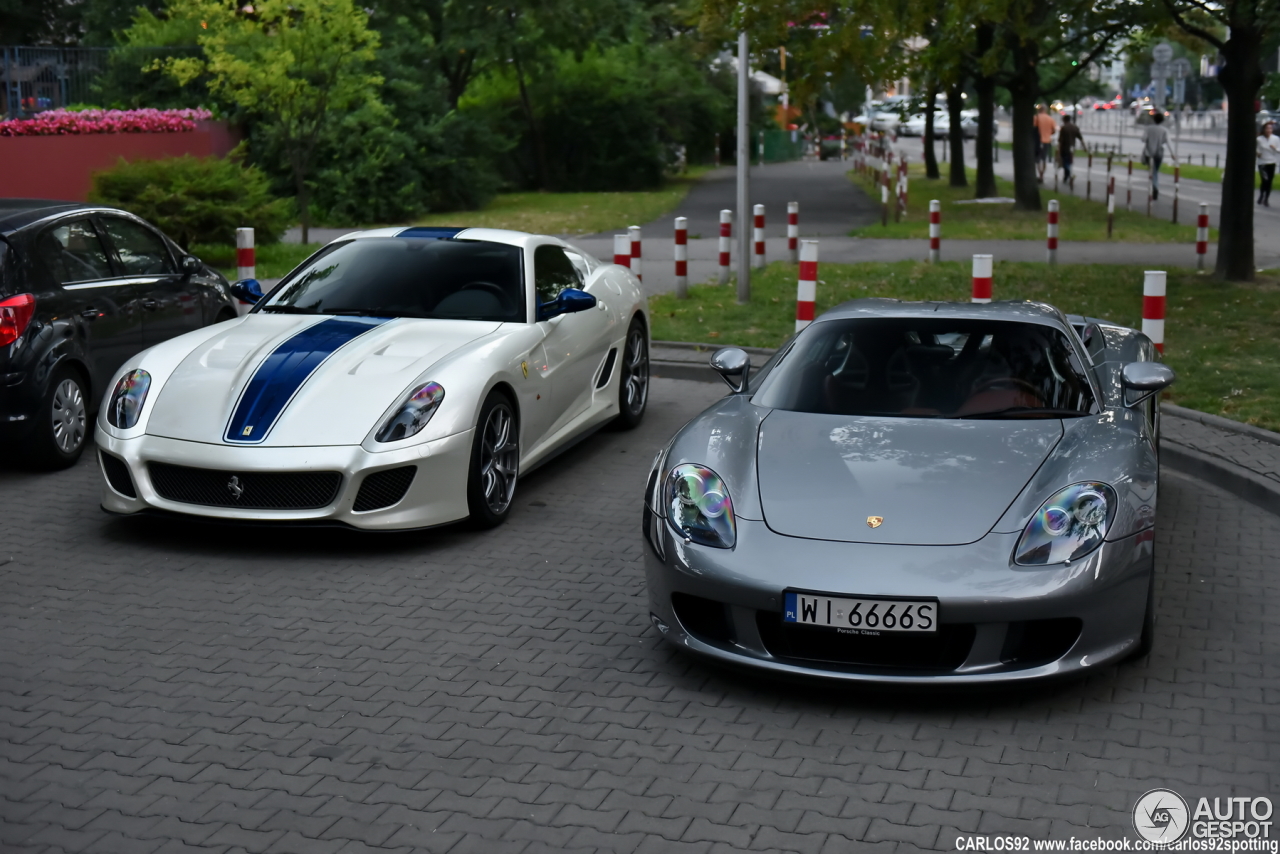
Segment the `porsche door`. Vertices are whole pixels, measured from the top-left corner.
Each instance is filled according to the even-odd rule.
[[[538,323],[543,330],[548,372],[558,414],[548,433],[553,434],[586,411],[592,400],[594,381],[608,349],[611,322],[606,303],[609,294],[608,289],[589,287],[587,291],[596,296],[598,303],[594,309],[558,316]],[[535,248],[534,259],[535,285],[539,304],[553,302],[564,288],[584,288],[582,277],[560,246],[544,245]]]

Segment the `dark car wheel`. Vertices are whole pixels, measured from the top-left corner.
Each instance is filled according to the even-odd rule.
[[[481,410],[474,435],[468,479],[467,496],[471,522],[478,527],[491,528],[503,523],[509,513],[517,482],[519,462],[519,427],[511,402],[502,392],[496,390],[489,393]]]
[[[33,461],[42,468],[56,469],[71,466],[79,459],[86,443],[88,424],[83,377],[70,367],[61,367],[52,376],[38,415],[38,420],[31,440]]]
[[[632,429],[640,424],[646,409],[650,375],[648,343],[644,322],[637,316],[632,321],[628,331],[621,366],[619,382],[619,414],[614,423],[618,429]]]

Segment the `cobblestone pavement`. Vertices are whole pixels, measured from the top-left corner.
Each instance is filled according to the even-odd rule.
[[[639,491],[652,450],[721,390],[710,384],[656,379],[651,413],[637,433],[602,433],[523,482],[510,524],[486,534],[454,529],[409,535],[247,530],[108,518],[97,509],[97,474],[89,462],[53,476],[0,471],[0,850],[166,853],[173,851],[352,852],[384,850],[515,852],[590,850],[631,852],[951,850],[959,833],[1130,838],[1129,810],[1142,792],[1165,785],[1188,797],[1273,795],[1280,787],[1280,579],[1272,568],[1280,540],[1274,517],[1199,482],[1166,471],[1159,533],[1158,646],[1150,660],[1102,670],[1085,680],[1010,693],[889,693],[778,684],[708,666],[662,644],[648,623],[640,568]]]

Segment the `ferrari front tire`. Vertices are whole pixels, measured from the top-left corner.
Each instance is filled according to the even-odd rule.
[[[473,439],[467,489],[468,504],[471,522],[479,528],[491,528],[503,523],[509,514],[518,478],[519,455],[519,427],[512,404],[506,395],[495,389],[489,393],[481,409]]]
[[[616,428],[626,430],[638,426],[643,418],[647,404],[650,374],[648,340],[643,320],[638,316],[631,321],[624,348],[619,381],[619,414],[615,421]]]

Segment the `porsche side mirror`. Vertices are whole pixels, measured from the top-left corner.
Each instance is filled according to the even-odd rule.
[[[181,267],[183,274],[192,275],[198,273],[202,270],[204,265],[199,259],[194,256],[185,256],[182,260]]]
[[[230,292],[232,296],[244,303],[255,304],[263,298],[264,293],[259,282],[255,279],[246,279],[233,283],[230,287]]]
[[[582,312],[595,307],[597,303],[596,297],[582,290],[575,288],[566,288],[560,292],[556,300],[538,305],[538,321],[547,320],[562,314]]]
[[[735,393],[741,393],[747,390],[750,368],[750,356],[744,350],[737,348],[723,348],[715,352],[710,359],[710,367],[718,373]]]
[[[1145,392],[1134,401],[1126,401],[1126,406],[1131,408],[1173,384],[1176,379],[1176,374],[1172,369],[1161,363],[1145,361],[1126,364],[1122,369],[1122,382],[1128,398],[1128,391]]]

